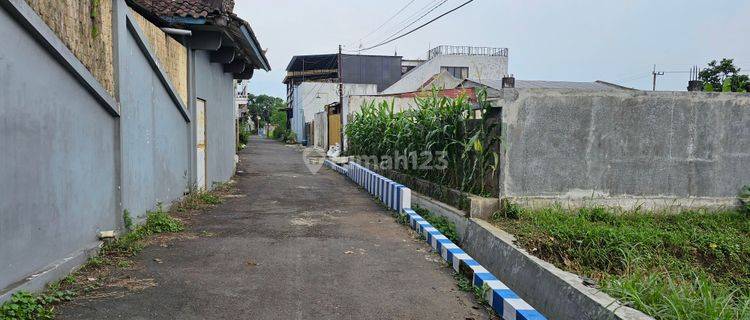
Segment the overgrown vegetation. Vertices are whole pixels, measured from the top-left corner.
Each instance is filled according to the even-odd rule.
[[[493,222],[516,236],[520,244],[531,253],[553,263],[559,267],[595,279],[603,291],[658,319],[750,319],[750,220],[745,214],[735,211],[710,212],[700,211],[688,211],[677,214],[646,212],[619,212],[602,208],[584,208],[571,211],[558,207],[536,210],[522,209],[513,205],[503,207],[516,213],[497,212],[493,218]]]
[[[455,224],[446,218],[442,216],[435,215],[430,212],[426,209],[422,208],[417,205],[413,205],[413,210],[427,221],[447,238],[453,242],[457,244],[459,240],[459,237],[456,230]]]
[[[125,210],[123,214],[123,220],[126,232],[116,239],[105,242],[98,254],[90,259],[80,270],[59,281],[48,284],[46,292],[39,294],[33,294],[26,292],[18,292],[8,301],[0,305],[0,320],[45,320],[54,318],[54,307],[59,303],[70,300],[81,292],[86,293],[101,285],[98,278],[96,282],[86,284],[80,283],[76,278],[83,277],[105,267],[130,268],[133,263],[128,259],[141,251],[146,244],[150,236],[167,233],[175,233],[183,231],[185,227],[183,223],[166,212],[160,204],[155,210],[147,212],[146,221],[141,225],[135,225],[129,211]],[[227,192],[231,187],[229,183],[217,184],[212,192],[196,191],[189,194],[179,202],[172,205],[172,213],[202,209],[222,202],[220,194]]]
[[[384,156],[395,158],[397,154],[409,156],[409,168],[398,168],[404,173],[463,191],[482,195],[490,192],[491,187],[487,182],[496,181],[495,176],[499,163],[498,151],[501,144],[498,124],[493,120],[490,103],[486,101],[486,93],[482,91],[477,93],[477,103],[472,103],[464,94],[455,99],[440,96],[435,89],[424,98],[416,98],[417,108],[395,113],[393,103],[385,102],[378,104],[371,103],[363,105],[361,110],[345,128],[349,143],[348,154],[380,158]],[[444,154],[446,168],[441,168],[438,158]]]

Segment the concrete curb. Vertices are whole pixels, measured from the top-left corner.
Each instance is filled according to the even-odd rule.
[[[347,169],[338,165],[331,161],[326,159],[323,163],[324,165],[325,166],[339,173],[344,175],[348,175]]]
[[[330,168],[345,175],[372,194],[392,210],[408,217],[410,227],[422,235],[428,244],[457,272],[464,272],[471,277],[473,286],[482,290],[486,301],[501,318],[507,320],[541,320],[546,318],[512,291],[508,286],[503,283],[451,241],[411,208],[411,190],[364,167],[354,162],[350,162],[342,168],[326,160],[325,165]]]

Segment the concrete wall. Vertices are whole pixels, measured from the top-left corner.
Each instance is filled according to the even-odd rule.
[[[327,114],[324,112],[320,112],[315,114],[314,118],[315,123],[314,128],[314,146],[325,149],[327,147],[328,139]]]
[[[391,94],[417,91],[423,85],[433,76],[441,72],[441,67],[469,67],[469,78],[486,79],[500,79],[508,73],[508,58],[503,56],[440,55],[429,60],[407,73],[397,82],[382,92],[384,94]]]
[[[599,204],[627,207],[662,208],[731,206],[735,204],[737,194],[742,186],[750,183],[750,95],[673,92],[611,92],[530,89],[526,90],[506,90],[496,105],[502,107],[503,132],[506,148],[501,158],[501,197],[510,197],[523,204],[531,206],[560,202],[576,205]]]
[[[0,303],[17,291],[42,289],[46,283],[63,277],[86,260],[99,246],[98,232],[122,228],[124,210],[141,217],[159,203],[169,204],[183,195],[194,179],[194,126],[183,99],[133,16],[128,17],[124,0],[102,1],[112,8],[112,62],[114,66],[111,82],[103,81],[79,57],[66,39],[58,37],[60,30],[51,28],[37,12],[23,0],[0,1],[0,43],[13,44],[0,47],[0,151],[0,178],[3,183],[0,190]],[[197,51],[195,55],[192,81],[186,81],[192,89],[188,95],[207,99],[207,182],[226,181],[233,175],[235,150],[233,75],[223,73],[222,66],[210,63],[207,52]]]
[[[184,103],[188,104],[188,87],[187,83],[188,79],[187,72],[188,63],[187,58],[187,49],[179,42],[165,33],[157,26],[153,24],[133,10],[129,10],[132,17],[136,20],[147,39],[151,49],[155,54],[160,63],[169,77],[170,81]]]
[[[6,44],[0,47],[0,151],[0,259],[0,297],[32,274],[42,275],[49,269],[82,255],[85,249],[98,245],[97,231],[116,229],[118,220],[115,214],[117,206],[115,176],[116,130],[114,118],[36,39],[32,38],[8,12],[0,6],[0,43]]]
[[[196,87],[196,97],[206,101],[206,133],[207,143],[206,147],[207,157],[206,163],[207,173],[206,179],[209,189],[214,183],[227,181],[234,175],[236,147],[234,101],[233,74],[223,72],[222,64],[211,63],[209,53],[205,51],[195,51]]]
[[[93,8],[93,1],[69,0],[25,0],[42,19],[113,97],[115,92],[113,41],[112,14],[112,1],[99,1],[98,7]],[[92,12],[97,12],[96,16],[92,19]]]
[[[133,216],[144,217],[147,210],[152,210],[157,203],[169,204],[183,195],[189,186],[189,134],[188,127],[190,123],[185,121],[171,97],[167,88],[159,78],[138,46],[132,32],[122,39],[125,49],[122,63],[129,66],[122,71],[121,96],[122,167],[123,209],[129,210]]]

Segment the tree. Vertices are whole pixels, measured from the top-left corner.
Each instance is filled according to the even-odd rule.
[[[248,110],[252,119],[256,126],[256,128],[260,127],[263,123],[267,123],[271,122],[271,116],[274,110],[284,108],[285,104],[283,99],[262,94],[257,96],[250,94],[248,98]]]
[[[699,78],[704,84],[705,91],[743,92],[747,92],[750,88],[750,80],[748,75],[740,74],[741,69],[734,66],[733,59],[723,58],[720,63],[714,60],[708,63],[708,67],[702,70],[699,74]]]

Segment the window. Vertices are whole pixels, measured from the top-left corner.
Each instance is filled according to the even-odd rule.
[[[465,79],[468,78],[469,74],[469,68],[467,67],[449,67],[443,66],[442,68],[441,66],[441,71],[446,71],[454,77],[461,79]]]

